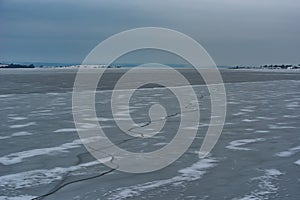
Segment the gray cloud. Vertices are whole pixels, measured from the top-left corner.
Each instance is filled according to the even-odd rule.
[[[296,63],[300,62],[297,54],[300,43],[300,29],[297,25],[300,18],[300,2],[296,0],[277,1],[271,0],[189,0],[185,1],[173,0],[160,1],[156,0],[148,1],[130,0],[80,0],[76,1],[72,0],[46,0],[42,1],[34,0],[1,0],[0,5],[0,61],[28,61],[57,62],[80,62],[91,49],[101,41],[113,34],[132,28],[147,26],[159,26],[178,30],[194,38],[204,46],[219,65],[252,64],[277,63]]]

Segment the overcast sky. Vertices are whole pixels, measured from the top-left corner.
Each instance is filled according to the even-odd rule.
[[[47,62],[80,63],[88,53],[92,49],[100,42],[112,35],[128,29],[147,26],[153,26],[169,28],[185,33],[199,42],[209,53],[218,65],[252,65],[280,63],[300,64],[300,0],[150,0],[22,0],[0,0],[0,62],[23,62]],[[143,56],[137,56],[137,61]]]

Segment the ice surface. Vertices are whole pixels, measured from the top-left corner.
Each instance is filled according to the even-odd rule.
[[[260,189],[253,191],[248,195],[246,195],[240,198],[234,198],[234,200],[260,200],[269,199],[269,195],[274,194],[279,190],[279,187],[274,184],[274,183],[278,177],[279,176],[285,174],[276,169],[267,169],[265,170],[264,171],[264,175],[258,177],[252,178],[253,183],[254,182],[258,182],[258,185]]]
[[[300,152],[300,146],[295,146],[297,147],[290,148],[289,150],[280,152],[276,154],[277,156],[282,157],[289,157],[294,155],[299,152]]]
[[[43,83],[51,77],[35,70],[36,75],[29,75],[23,76],[23,71],[18,74],[24,81],[28,77],[28,83],[20,85],[18,81],[13,81],[18,77],[13,74],[9,77],[0,78],[1,85],[0,104],[1,115],[0,134],[0,199],[18,200],[29,199],[43,194],[65,182],[80,179],[77,183],[68,185],[53,195],[48,196],[47,199],[120,199],[130,197],[137,199],[234,199],[297,199],[300,195],[298,174],[300,163],[298,156],[300,145],[299,134],[300,126],[299,122],[300,116],[299,104],[300,100],[300,83],[298,75],[283,75],[288,79],[298,79],[255,82],[233,83],[225,83],[228,101],[226,122],[221,137],[208,158],[197,161],[200,147],[210,122],[210,97],[205,86],[194,86],[195,93],[207,96],[199,100],[201,111],[200,126],[188,126],[183,130],[188,132],[192,129],[199,129],[194,142],[184,155],[178,160],[166,168],[155,172],[138,175],[128,174],[116,171],[92,180],[83,179],[100,173],[106,166],[90,160],[94,158],[88,154],[78,138],[72,116],[72,81],[64,82],[69,72],[63,75],[59,72],[52,74],[56,81]],[[166,130],[147,140],[127,141],[128,136],[119,131],[109,111],[111,90],[95,92],[96,100],[97,116],[84,115],[84,122],[78,128],[86,130],[94,127],[92,122],[99,121],[106,134],[122,148],[135,151],[137,146],[146,151],[153,147],[157,150],[168,144],[176,132],[176,126],[183,115],[171,118],[166,124]],[[166,99],[168,112],[173,113],[177,108],[172,98],[165,94],[166,89],[151,89],[142,90],[147,94],[145,99],[140,99],[132,104],[133,114],[137,115],[137,124],[142,125],[149,119],[146,100],[150,103],[157,103],[156,98]],[[247,79],[249,74],[239,77],[235,73],[234,78]],[[268,79],[275,74],[259,74]],[[108,157],[106,161],[109,162],[114,158]],[[120,120],[128,120],[121,116]],[[88,110],[82,109],[83,114]],[[125,105],[122,109],[128,109]],[[276,77],[281,76],[279,72]]]
[[[168,179],[158,180],[132,186],[121,188],[119,188],[106,194],[106,198],[111,200],[116,199],[124,199],[132,197],[136,197],[142,195],[143,193],[144,192],[158,188],[160,188],[170,186],[175,186],[178,184],[183,184],[183,182],[195,181],[196,180],[200,179],[207,171],[208,170],[213,167],[216,166],[217,160],[214,158],[208,158],[200,160],[189,167],[184,168],[178,171],[179,175],[176,176]]]
[[[234,150],[243,150],[247,151],[252,149],[244,147],[239,147],[245,145],[252,143],[264,141],[266,140],[263,138],[255,138],[253,139],[246,139],[231,141],[229,145],[227,146],[226,147],[226,148]]]
[[[36,122],[28,122],[30,123],[21,124],[17,124],[9,126],[11,128],[22,128],[34,125],[36,125]]]
[[[81,164],[75,166],[65,167],[58,167],[51,169],[42,169],[34,170],[12,174],[1,176],[0,177],[0,185],[1,187],[5,187],[7,189],[14,189],[29,188],[35,186],[48,184],[53,182],[57,180],[61,180],[63,176],[67,173],[74,172],[78,170],[80,170],[84,168],[93,166],[101,164],[98,160],[90,162]],[[111,157],[106,157],[108,158],[103,158],[102,162],[107,162],[111,160]]]
[[[83,140],[79,139],[78,139],[68,143],[65,143],[59,146],[46,148],[34,149],[29,150],[20,152],[13,153],[0,157],[0,163],[4,165],[10,165],[22,162],[25,159],[32,157],[46,155],[50,155],[54,153],[62,153],[67,151],[71,149],[81,147],[82,143]],[[88,141],[93,141],[93,139],[97,138],[99,139],[101,137],[92,137],[94,138],[90,138],[84,139]]]
[[[37,196],[25,195],[21,195],[19,196],[0,196],[0,200],[30,200],[36,197]]]

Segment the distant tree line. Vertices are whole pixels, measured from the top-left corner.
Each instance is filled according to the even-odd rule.
[[[32,64],[28,65],[18,64],[12,64],[14,63],[7,65],[2,65],[0,68],[34,68],[36,67]]]
[[[298,66],[289,64],[288,65],[282,64],[280,65],[261,65],[260,67],[246,66],[237,66],[229,68],[231,69],[259,69],[257,68],[264,69],[300,69],[300,63]]]
[[[292,65],[288,64],[290,65],[286,65],[282,64],[283,65],[263,65],[259,67],[261,68],[276,69],[296,69],[300,68],[300,65],[296,66]]]

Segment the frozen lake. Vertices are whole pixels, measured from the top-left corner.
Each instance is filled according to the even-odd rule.
[[[188,151],[175,162],[162,170],[143,174],[130,174],[111,169],[95,160],[83,146],[76,131],[72,114],[72,88],[76,70],[33,70],[0,70],[0,119],[0,200],[19,200],[32,199],[42,196],[38,199],[87,199],[206,199],[298,199],[300,195],[300,123],[300,73],[223,70],[221,73],[225,82],[227,97],[227,113],[226,122],[221,137],[210,155],[204,159],[198,159],[198,152],[209,123],[210,113],[210,97],[206,87],[202,85],[203,81],[190,70],[181,70],[190,79],[200,103],[201,119],[199,127],[188,127],[192,129],[198,129],[197,136]],[[96,94],[97,119],[86,116],[86,123],[82,125],[82,129],[90,129],[92,125],[89,121],[98,121],[111,140],[122,148],[135,152],[153,151],[167,144],[172,138],[181,117],[178,113],[179,107],[175,97],[166,89],[142,89],[136,92],[131,111],[137,122],[142,123],[149,121],[147,109],[155,103],[162,103],[171,117],[168,118],[162,131],[150,139],[142,138],[131,139],[118,128],[112,118],[110,111],[111,82],[121,76],[124,70],[110,70],[101,89]]]

